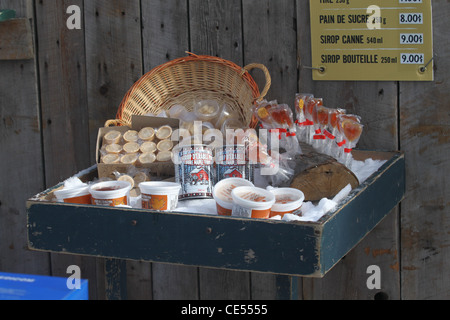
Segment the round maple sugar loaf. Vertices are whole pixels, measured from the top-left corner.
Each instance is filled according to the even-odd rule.
[[[155,136],[155,129],[150,127],[147,127],[140,130],[138,135],[139,139],[143,140],[144,141],[153,141]]]
[[[123,136],[123,140],[124,138],[125,142],[137,142],[138,140],[138,132],[134,130],[128,130]]]

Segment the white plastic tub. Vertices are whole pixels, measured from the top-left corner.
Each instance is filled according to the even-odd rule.
[[[213,190],[213,196],[216,202],[218,215],[223,216],[231,216],[233,207],[233,199],[231,193],[235,188],[245,186],[254,187],[253,183],[249,181],[242,178],[229,178],[219,181],[215,186]]]
[[[172,211],[176,209],[178,205],[178,200],[181,188],[181,185],[177,183],[167,182],[144,182],[139,184],[139,187],[141,191],[142,205],[142,209],[154,210],[161,211]]]
[[[116,207],[130,204],[129,203],[129,195],[131,188],[131,183],[124,181],[109,181],[107,182],[101,182],[93,185],[89,187],[89,191],[92,197],[92,204],[95,205]]]
[[[253,187],[238,187],[232,190],[232,196],[234,204],[232,211],[232,216],[241,217],[255,218],[260,219],[268,219],[270,216],[271,209],[275,201],[275,195],[272,193],[264,189]]]
[[[91,204],[91,195],[89,191],[89,187],[87,186],[82,186],[84,187],[72,188],[67,188],[60,190],[55,191],[54,194],[59,202],[63,203],[82,204]]]
[[[305,199],[305,196],[303,192],[297,189],[291,188],[281,188],[277,189],[270,190],[275,196],[275,203],[272,207],[270,217],[280,216],[283,218],[285,214],[290,214],[300,209],[302,206]]]

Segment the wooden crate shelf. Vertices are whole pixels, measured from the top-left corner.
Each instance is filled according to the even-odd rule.
[[[148,212],[141,209],[124,209],[83,205],[62,204],[43,201],[57,186],[28,201],[27,205],[29,249],[34,250],[118,259],[155,262],[295,276],[322,278],[399,204],[405,194],[405,166],[404,155],[400,153],[361,152],[361,156],[388,160],[384,166],[363,184],[351,192],[348,200],[317,222],[291,222],[224,217],[197,214]],[[95,174],[97,168],[93,167],[91,174]]]

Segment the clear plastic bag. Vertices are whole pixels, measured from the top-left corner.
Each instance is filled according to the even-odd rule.
[[[230,119],[235,119],[239,121],[239,115],[235,112],[233,112],[233,111],[229,105],[225,104],[224,104],[221,109],[217,118],[217,120],[214,124],[216,128],[217,129],[221,130],[222,129],[225,122]]]
[[[221,108],[216,100],[203,100],[195,104],[194,109],[194,114],[196,115],[197,119],[202,121],[215,123],[216,122],[218,117],[221,110]]]
[[[346,110],[337,108],[337,109],[330,108],[329,111],[329,120],[328,125],[324,132],[327,138],[324,149],[324,153],[330,156],[335,157],[337,152],[337,145],[336,140],[337,142],[339,132],[338,127],[338,116],[346,113]]]
[[[129,166],[126,171],[127,172],[122,173],[117,171],[113,172],[113,174],[116,180],[121,181],[126,181],[130,183],[132,188],[138,188],[140,183],[147,181],[150,181],[150,176],[151,172],[150,169],[146,168],[138,168],[135,166]]]
[[[314,94],[302,93],[297,93],[295,99],[296,122],[297,130],[297,137],[300,142],[307,143],[309,134],[309,128],[312,124],[312,122],[307,120],[305,112],[306,106],[309,100],[314,98]]]
[[[270,156],[270,161],[262,165],[260,170],[261,176],[267,183],[265,184],[276,188],[288,186],[290,182],[293,178],[295,173],[295,157],[291,153],[285,152],[281,154],[277,152],[272,150]]]
[[[301,149],[297,137],[297,129],[294,120],[294,114],[288,105],[284,104],[279,104],[275,101],[270,102],[264,101],[256,108],[255,115],[261,123],[263,129],[267,129],[270,133],[274,133],[278,140],[278,147],[292,154],[301,154]],[[268,141],[269,149],[273,150],[273,135],[269,135],[271,137]]]
[[[304,112],[305,110],[305,115],[307,123],[308,132],[307,133],[307,143],[311,145],[313,145],[314,139],[314,137],[316,133],[314,118],[314,112],[315,108],[319,106],[323,106],[323,99],[321,98],[316,98],[315,97],[308,99],[306,102]]]
[[[349,114],[339,114],[341,115],[337,115],[337,127],[335,147],[334,153],[332,156],[339,161],[343,163],[345,162],[344,157],[345,157],[344,152],[346,148],[346,146],[348,142],[344,132],[343,123],[344,120],[350,120],[354,121],[358,123],[361,123],[361,117],[357,115]]]
[[[353,163],[352,151],[357,145],[361,137],[363,130],[364,126],[360,122],[355,120],[341,117],[340,126],[346,141],[343,151],[341,161],[347,168],[352,169],[352,161]]]

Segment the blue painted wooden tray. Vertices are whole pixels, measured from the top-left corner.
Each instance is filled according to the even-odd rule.
[[[389,160],[363,184],[352,192],[347,201],[317,222],[291,222],[235,218],[195,214],[150,212],[139,209],[126,209],[54,203],[43,201],[57,186],[27,201],[28,231],[28,245],[31,250],[111,258],[123,260],[134,260],[267,273],[283,275],[322,278],[397,206],[405,195],[405,159],[402,153],[391,152],[355,151],[355,157]],[[96,166],[88,173],[95,174]]]

